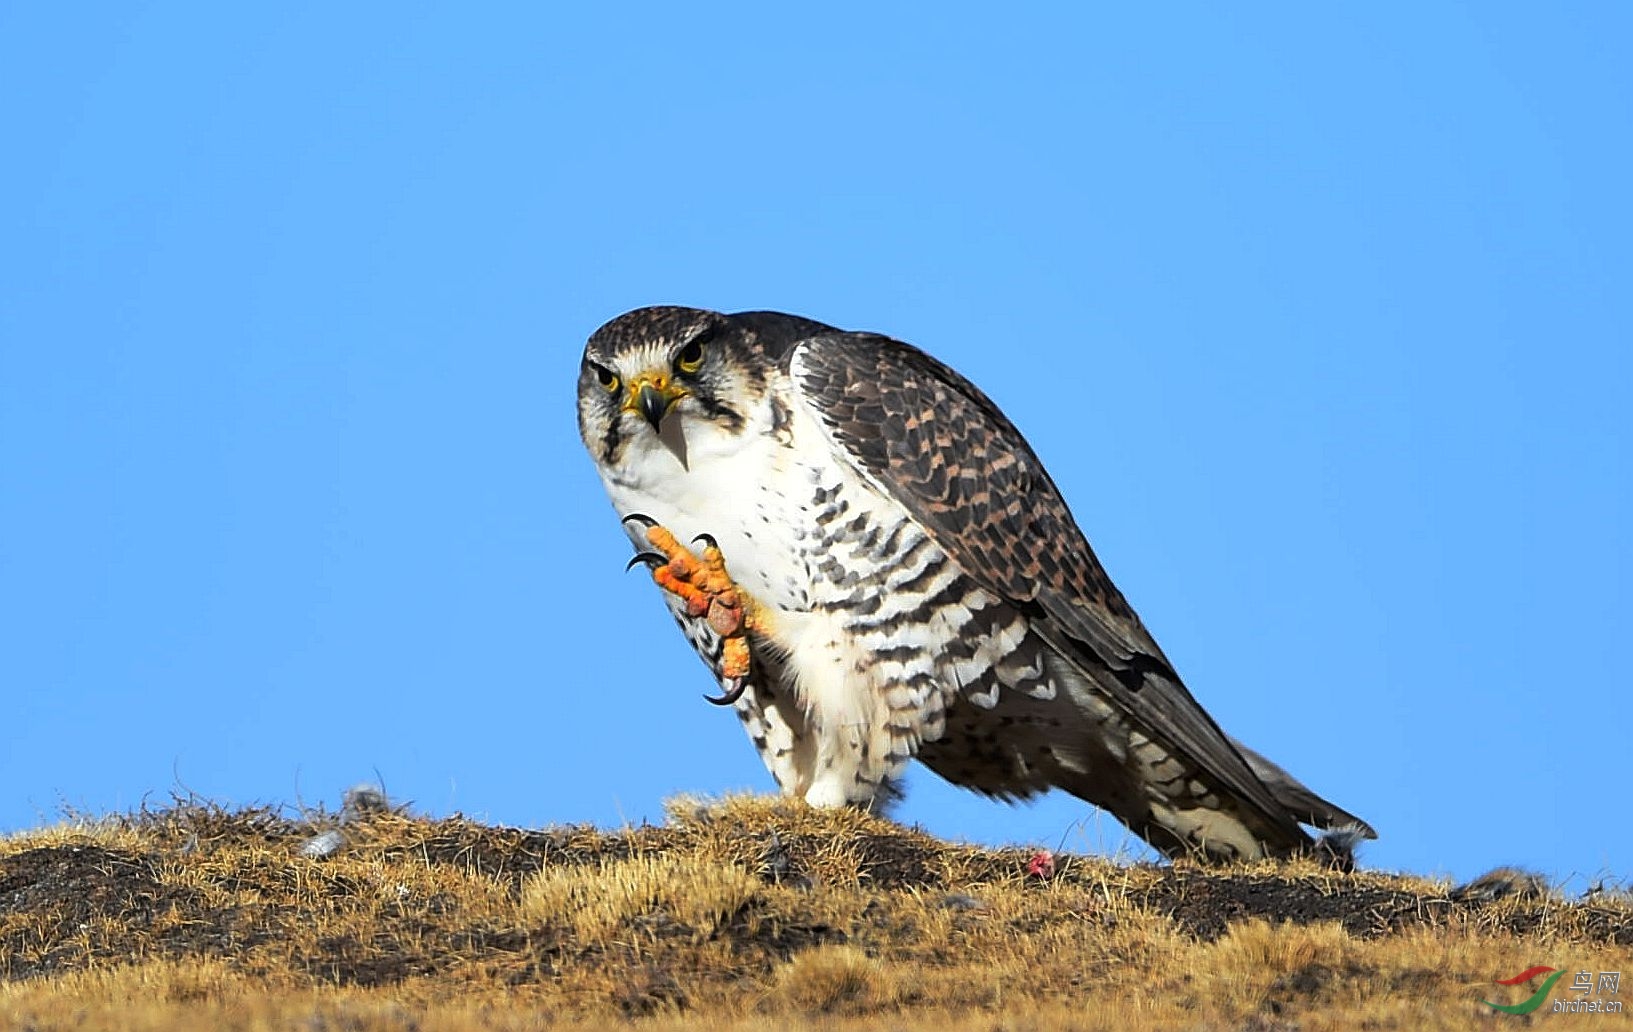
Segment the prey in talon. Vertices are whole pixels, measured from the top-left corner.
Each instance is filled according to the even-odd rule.
[[[684,603],[685,616],[704,620],[720,641],[717,673],[725,689],[720,696],[704,696],[706,702],[726,707],[737,702],[746,690],[751,669],[751,655],[747,635],[751,625],[753,609],[745,592],[732,581],[717,541],[709,534],[698,534],[692,544],[703,546],[701,556],[693,553],[667,529],[648,517],[638,513],[625,516],[623,522],[641,525],[651,548],[639,550],[626,567],[626,571],[644,563],[658,586]]]

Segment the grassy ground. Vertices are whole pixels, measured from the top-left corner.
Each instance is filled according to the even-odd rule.
[[[1339,874],[1305,863],[1218,869],[1118,864],[1087,857],[1059,856],[1051,878],[1027,872],[1032,852],[955,846],[864,814],[822,812],[757,798],[706,805],[677,802],[666,825],[611,833],[585,827],[524,831],[377,811],[337,822],[184,803],[163,811],[67,824],[0,840],[0,1023],[28,1029],[526,1029],[636,1023],[644,1027],[724,1030],[753,1028],[1120,1029],[1499,1029],[1545,1019],[1621,1028],[1628,1015],[1506,1015],[1480,1001],[1523,1002],[1542,980],[1506,988],[1493,981],[1533,967],[1633,973],[1633,908],[1624,901],[1513,897],[1485,903],[1452,901],[1446,884],[1375,873]],[[1562,980],[1550,999],[1569,999]]]

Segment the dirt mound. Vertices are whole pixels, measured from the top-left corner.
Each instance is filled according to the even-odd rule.
[[[1209,1007],[1232,1022],[1359,1005],[1356,986],[1476,1001],[1470,990],[1548,958],[1633,959],[1633,910],[1620,901],[1574,902],[1537,894],[1455,896],[1445,884],[1372,872],[1340,873],[1306,862],[1218,870],[1192,865],[1121,865],[1091,857],[954,845],[864,814],[823,812],[756,799],[677,804],[668,823],[610,832],[585,826],[521,831],[454,818],[428,820],[389,810],[294,819],[267,808],[234,811],[194,804],[44,830],[0,842],[0,992],[43,992],[81,977],[122,978],[121,971],[189,971],[189,994],[383,991],[428,1004],[500,994],[586,1020],[658,1014],[768,1016],[831,997],[897,1014],[1012,1005],[1019,976],[1031,1002],[1083,999],[1102,991],[1138,994],[1151,1009]]]

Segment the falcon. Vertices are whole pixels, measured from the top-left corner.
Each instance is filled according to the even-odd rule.
[[[874,806],[914,757],[951,782],[1002,800],[1021,800],[1058,787],[1107,811],[1164,855],[1225,861],[1292,855],[1317,846],[1304,824],[1353,841],[1376,832],[1222,731],[1192,695],[1099,562],[1050,476],[1021,433],[986,395],[958,373],[911,344],[775,312],[722,313],[665,305],[632,310],[597,329],[585,347],[577,389],[579,430],[636,552],[629,566],[646,565],[677,622],[719,682],[718,703],[732,706],[782,792],[818,807]]]

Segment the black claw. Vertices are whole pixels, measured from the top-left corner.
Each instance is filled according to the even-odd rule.
[[[706,547],[718,550],[719,548],[717,540],[710,534],[704,533],[698,535],[691,540],[693,544],[700,542],[704,543]]]
[[[654,569],[668,563],[668,558],[659,553],[651,551],[642,551],[635,554],[627,564],[625,569],[626,573],[635,568],[636,565],[643,563]]]
[[[737,678],[734,685],[720,696],[716,697],[705,694],[703,697],[706,702],[718,706],[731,706],[745,693],[748,683],[747,678]]]
[[[650,529],[658,525],[658,522],[650,517],[640,513],[631,513],[622,517],[621,522],[625,524],[634,521],[642,524],[645,529]]]

